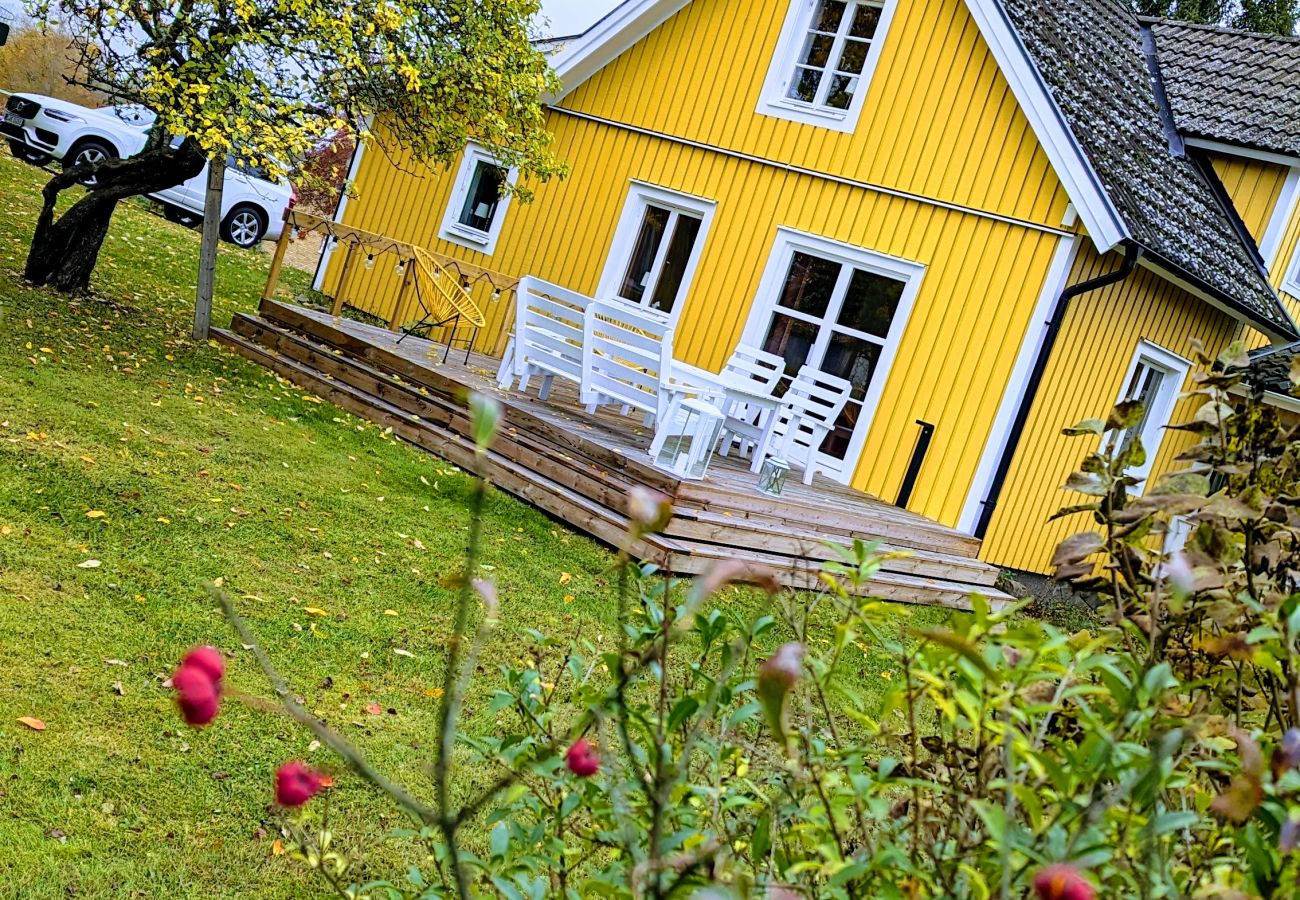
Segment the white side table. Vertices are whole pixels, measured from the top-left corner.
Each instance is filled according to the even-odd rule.
[[[658,426],[649,452],[655,466],[670,472],[685,480],[701,480],[705,477],[720,436],[725,417],[721,409],[699,396],[691,397],[683,390],[674,390],[666,412]]]

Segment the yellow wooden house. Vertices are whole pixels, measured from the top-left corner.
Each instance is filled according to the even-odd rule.
[[[848,379],[852,395],[820,452],[826,477],[880,498],[896,498],[926,426],[931,439],[905,500],[909,510],[982,540],[981,558],[1002,567],[1045,572],[1055,544],[1081,525],[1047,518],[1072,498],[1059,488],[1088,447],[1060,430],[1132,396],[1148,402],[1140,434],[1150,452],[1147,483],[1172,467],[1186,439],[1162,427],[1182,415],[1193,340],[1216,352],[1241,335],[1257,346],[1296,341],[1300,297],[1300,41],[1138,18],[1115,0],[625,0],[582,33],[553,41],[549,49],[564,89],[550,100],[549,125],[570,176],[538,186],[526,205],[502,194],[506,173],[483,148],[472,145],[446,170],[429,170],[377,152],[360,152],[338,220],[511,276],[532,275],[592,296],[615,296],[671,316],[678,359],[716,372],[741,341]],[[316,285],[400,325],[411,310],[396,308],[398,284],[340,285],[342,254],[326,253]],[[501,352],[512,321],[511,296],[478,295],[487,321],[476,347]]]

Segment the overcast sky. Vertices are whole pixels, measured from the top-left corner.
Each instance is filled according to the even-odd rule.
[[[621,0],[542,0],[543,15],[550,20],[549,33],[558,36],[568,36],[582,33],[617,5]]]

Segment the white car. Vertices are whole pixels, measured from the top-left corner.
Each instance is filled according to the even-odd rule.
[[[141,106],[127,105],[93,109],[35,93],[10,95],[0,119],[0,135],[7,139],[14,156],[37,166],[55,160],[66,166],[132,156],[144,149],[155,114]],[[271,181],[265,172],[235,165],[232,159],[227,166],[223,193],[221,237],[241,247],[252,247],[262,240],[279,238],[285,209],[292,208],[297,194],[286,180]],[[192,226],[202,222],[207,175],[206,165],[199,175],[178,186],[149,196],[162,204],[168,219]]]
[[[261,241],[278,239],[282,230],[285,211],[296,204],[296,191],[286,179],[272,180],[266,171],[241,163],[231,156],[227,160],[222,198],[221,237],[243,248],[253,247]],[[149,196],[163,205],[164,213],[168,219],[192,228],[202,222],[207,188],[208,168],[206,164],[198,175],[176,186]]]

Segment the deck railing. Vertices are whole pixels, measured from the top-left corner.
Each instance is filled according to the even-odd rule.
[[[500,356],[507,340],[519,279],[386,235],[371,232],[298,210],[286,212],[286,226],[277,246],[265,295],[269,299],[274,293],[287,245],[295,237],[318,233],[331,249],[343,249],[342,257],[331,259],[323,286],[333,298],[331,313],[340,314],[344,304],[385,321],[393,331],[432,313],[431,321],[456,323],[448,328],[469,327],[481,330],[477,349]],[[436,337],[455,338],[450,332]]]

